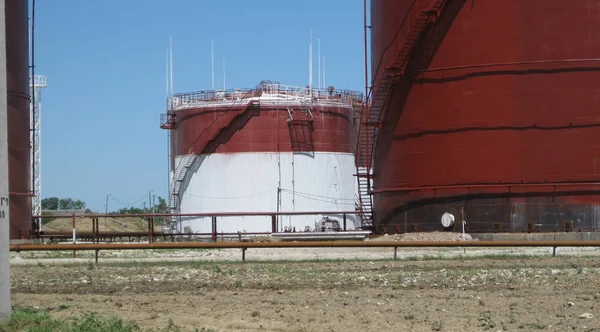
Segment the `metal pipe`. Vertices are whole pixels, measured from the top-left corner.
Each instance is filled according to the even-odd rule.
[[[129,217],[137,218],[158,217],[233,217],[240,216],[238,217],[249,216],[269,216],[273,215],[280,216],[309,215],[337,215],[342,214],[357,215],[358,211],[297,211],[293,212],[227,212],[205,213],[189,213],[177,214],[161,213],[139,214],[92,214],[94,213],[77,215],[75,216],[80,217],[90,218],[101,217],[118,218]],[[71,218],[73,215],[53,215],[52,218],[56,219],[65,218]],[[43,216],[34,216],[34,218],[40,218]]]
[[[230,249],[253,248],[321,248],[343,247],[376,248],[386,247],[390,248],[401,247],[407,248],[422,247],[600,247],[600,241],[548,241],[544,240],[534,241],[520,240],[516,241],[318,241],[296,242],[194,242],[150,243],[99,244],[93,243],[59,244],[10,244],[10,251],[55,251],[78,250],[128,250],[151,249]]]
[[[84,232],[82,231],[77,233],[77,234],[80,239],[83,237],[101,236],[112,237],[126,237],[130,236],[135,237],[147,236],[149,233],[141,231],[135,232],[120,232],[116,231],[108,232],[109,231],[101,232]],[[153,236],[160,236],[164,235],[173,236],[211,236],[213,233],[172,233],[159,231],[153,233]],[[72,233],[64,231],[63,232],[57,231],[51,232],[46,232],[38,237],[42,238],[63,237],[70,237]],[[250,232],[246,233],[240,233],[243,235],[254,235],[252,236],[261,235],[271,235],[271,232]],[[220,234],[227,236],[231,236],[238,235],[238,232],[226,232]]]
[[[9,195],[16,196],[20,196],[33,197],[36,195],[30,192],[25,193],[19,192],[9,192]]]
[[[576,186],[574,187],[583,186],[600,186],[600,182],[544,182],[542,183],[512,183],[476,184],[454,185],[425,186],[417,187],[399,187],[376,189],[372,190],[372,193],[384,193],[389,192],[410,191],[433,190],[456,189],[490,188],[508,188],[508,189],[516,187],[555,187]]]
[[[367,0],[364,0],[363,16],[364,32],[364,54],[365,88],[365,95],[364,108],[365,114],[364,121],[368,122],[370,118],[369,115],[370,108],[369,107],[369,92],[368,65],[368,39],[367,28],[368,30],[367,21]],[[370,156],[363,156],[368,159],[366,161],[367,168],[367,172],[369,171],[370,167]],[[364,134],[366,138],[366,146],[368,150],[369,142],[368,131]],[[357,153],[360,153],[360,136],[358,142]],[[364,130],[366,124],[361,124],[361,128]]]

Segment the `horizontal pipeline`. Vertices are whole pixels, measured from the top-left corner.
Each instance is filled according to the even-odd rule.
[[[534,187],[570,187],[593,186],[600,186],[600,182],[544,182],[542,183],[512,183],[476,184],[454,185],[423,186],[419,187],[399,187],[375,189],[370,192],[375,193],[397,192],[406,191],[436,190],[454,189],[465,189],[488,188],[506,188],[510,190],[512,188],[521,188],[525,187],[529,188]]]
[[[150,249],[229,249],[236,248],[240,249],[259,248],[307,248],[358,247],[372,248],[381,247],[395,248],[404,247],[600,247],[600,241],[309,241],[305,242],[207,242],[148,243],[102,244],[87,243],[65,244],[10,244],[10,251],[57,251],[80,250],[127,250]]]
[[[254,216],[286,216],[309,215],[356,215],[360,213],[356,211],[308,211],[304,212],[224,212],[202,213],[193,213],[175,214],[161,213],[139,214],[94,214],[92,213],[88,214],[56,215],[51,215],[33,216],[33,218],[52,218],[56,219],[61,218],[83,217],[90,218],[96,218],[107,217],[111,218],[128,217],[144,218],[155,217],[231,217]]]
[[[16,196],[20,196],[33,197],[37,196],[34,193],[30,192],[23,193],[21,192],[9,192],[9,195]]]
[[[147,231],[120,232],[116,231],[99,231],[95,232],[89,231],[77,231],[77,237],[90,237],[94,236],[101,237],[105,236],[108,237],[125,237],[148,236],[149,232]],[[160,230],[156,230],[150,233],[155,236],[210,236],[214,233],[202,233],[186,232],[188,233],[180,232],[165,232]],[[217,232],[217,236],[263,236],[272,235],[272,232]],[[48,237],[72,237],[72,230],[67,231],[44,231],[44,233],[38,236],[41,238]]]

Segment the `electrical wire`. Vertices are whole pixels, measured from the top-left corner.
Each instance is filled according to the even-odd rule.
[[[130,206],[141,202],[145,202],[147,197],[149,197],[146,195],[142,196],[142,198],[135,201],[126,203],[121,201],[116,198],[115,198],[112,194],[108,196],[114,201],[122,205],[123,206]]]
[[[295,191],[296,194],[300,194],[317,198],[329,199],[334,200],[340,200],[355,201],[355,199],[353,198],[342,198],[327,196],[323,196],[315,194],[305,193],[297,191]],[[281,188],[283,189],[280,190],[291,192],[290,190]]]
[[[187,192],[184,193],[184,195],[187,195],[200,198],[213,199],[238,199],[242,198],[253,197],[263,195],[271,192],[275,192],[278,190],[276,189],[272,189],[270,190],[253,194],[241,196],[234,196],[220,197],[216,197],[204,196]]]
[[[322,196],[302,193],[296,191],[294,192],[290,190],[285,189],[281,189],[281,191],[286,192],[291,194],[294,193],[298,196],[307,199],[321,202],[341,205],[354,206],[355,204],[355,200],[353,199],[349,199],[329,197]],[[338,202],[342,200],[350,201],[353,203],[347,202]]]

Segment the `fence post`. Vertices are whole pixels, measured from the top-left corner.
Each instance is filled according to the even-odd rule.
[[[153,243],[153,235],[154,221],[154,217],[151,217],[148,221],[148,241],[150,244]]]
[[[72,216],[72,243],[75,244],[76,242],[76,218],[74,213]],[[73,258],[76,258],[76,250],[73,250]]]
[[[217,242],[217,218],[218,217],[214,216],[212,218],[212,240],[213,242]]]

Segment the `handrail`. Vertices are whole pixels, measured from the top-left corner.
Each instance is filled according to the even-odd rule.
[[[239,89],[199,91],[175,94],[170,97],[170,101],[172,101],[172,111],[207,106],[226,105],[249,98],[266,98],[270,97],[278,99],[291,100],[302,100],[312,98],[316,102],[342,102],[348,104],[358,103],[363,101],[363,93],[355,91],[330,88],[326,89],[313,89],[283,85],[270,83],[272,84],[264,84],[258,89]]]
[[[319,215],[356,215],[358,211],[293,211],[287,212],[283,211],[279,212],[270,212],[266,211],[258,212],[207,212],[185,213],[172,214],[170,213],[155,213],[133,214],[111,213],[101,214],[103,213],[76,213],[69,215],[56,215],[48,216],[46,215],[32,216],[33,219],[50,217],[54,219],[90,218],[124,218],[122,217],[131,218],[169,217],[173,216],[180,217],[237,217],[260,216],[296,216]]]
[[[117,244],[97,243],[55,244],[10,244],[10,251],[56,251],[79,250],[124,250],[147,249],[173,249],[218,248],[223,249],[270,248],[320,248],[343,247],[349,248],[358,247],[362,248],[369,247],[407,248],[416,247],[555,247],[600,247],[600,241],[590,240],[519,240],[497,241],[477,241],[473,240],[455,241],[354,241],[344,240],[342,241],[317,241],[295,242],[191,242],[147,243],[121,243]]]

